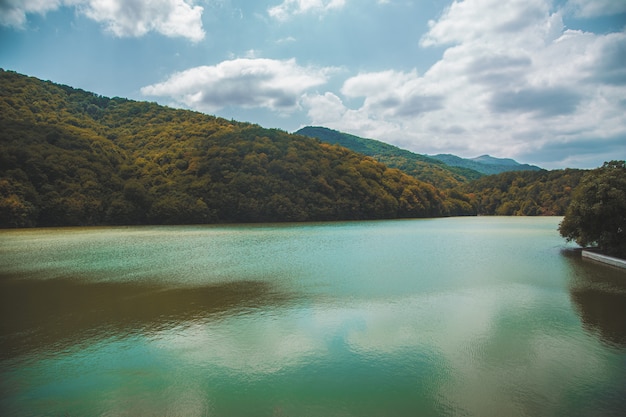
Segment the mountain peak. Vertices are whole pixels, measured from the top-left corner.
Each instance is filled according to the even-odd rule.
[[[523,165],[512,159],[508,158],[500,158],[494,157],[487,154],[473,158],[470,158],[470,160],[484,164],[493,165],[497,165],[518,166]]]
[[[437,159],[451,166],[469,168],[488,175],[511,171],[538,171],[543,169],[534,165],[522,164],[510,158],[498,158],[486,154],[473,158],[463,158],[449,154],[439,154],[431,156],[432,158]]]

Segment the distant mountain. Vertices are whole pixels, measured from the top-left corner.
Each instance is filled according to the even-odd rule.
[[[422,181],[428,182],[440,188],[452,188],[469,182],[482,176],[479,171],[464,167],[452,166],[432,157],[414,153],[377,140],[363,138],[323,127],[317,127],[307,126],[294,133],[315,138],[327,143],[336,144],[362,154],[372,157],[390,167],[397,168]]]
[[[443,162],[450,166],[466,168],[474,170],[486,175],[499,174],[499,173],[515,171],[541,171],[541,168],[533,165],[525,164],[521,164],[512,159],[506,158],[496,158],[488,155],[484,155],[474,158],[467,159],[449,154],[437,154],[429,157]]]

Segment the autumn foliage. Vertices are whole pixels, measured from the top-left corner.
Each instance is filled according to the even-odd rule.
[[[0,227],[92,225],[299,221],[428,217],[472,213],[472,208],[465,202],[451,199],[433,186],[363,155],[313,139],[251,124],[231,121],[191,111],[172,109],[152,103],[105,97],[6,71],[0,71]]]

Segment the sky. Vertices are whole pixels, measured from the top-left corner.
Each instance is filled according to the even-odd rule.
[[[597,167],[610,160],[626,159],[626,0],[104,0],[0,0],[0,68],[79,88],[107,96],[151,101],[293,132],[306,125],[323,126],[363,137],[380,140],[420,154],[451,153],[465,158],[488,154],[534,164],[548,169]]]

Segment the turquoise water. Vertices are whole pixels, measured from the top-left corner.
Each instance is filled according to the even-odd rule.
[[[0,231],[0,298],[2,311],[0,341],[0,410],[2,415],[117,416],[556,416],[625,415],[626,399],[626,272],[580,259],[572,244],[566,244],[556,231],[560,218],[479,217],[426,220],[266,225],[45,229]]]

